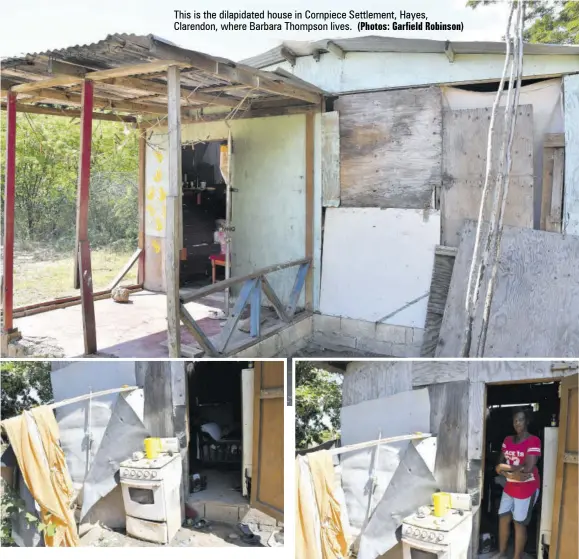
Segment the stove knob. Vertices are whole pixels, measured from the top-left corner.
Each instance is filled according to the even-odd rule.
[[[425,539],[427,538],[427,532],[424,530],[422,530],[421,535],[422,538]]]
[[[414,536],[418,536],[420,535],[420,531],[419,529],[415,529],[414,532]]]
[[[149,477],[150,479],[150,473],[147,469],[144,473],[144,478],[148,479]]]
[[[137,473],[137,478],[142,478],[143,476],[143,472],[140,470],[138,470]]]
[[[440,542],[444,539],[444,536],[441,534],[439,534],[437,538],[437,541]]]
[[[131,471],[130,473],[131,477],[135,477],[135,470],[131,470]]]
[[[430,541],[434,541],[436,536],[434,532],[430,532],[429,535],[429,539]]]
[[[157,478],[157,472],[155,471],[154,470],[151,474],[151,476],[153,479]]]

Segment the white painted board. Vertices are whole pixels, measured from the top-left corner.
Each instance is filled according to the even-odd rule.
[[[248,496],[248,490],[246,482],[246,475],[251,478],[252,474],[253,438],[253,423],[254,401],[254,369],[242,369],[242,415],[243,429],[242,433],[243,465],[241,475],[242,496]]]
[[[564,231],[569,234],[579,235],[579,74],[565,76],[564,81],[565,140],[565,176],[564,199]]]
[[[432,210],[360,208],[327,208],[324,230],[320,308],[321,314],[376,322],[390,313],[397,313],[383,323],[418,328],[424,328],[434,259],[434,250],[440,239],[440,212]],[[418,301],[401,310],[406,305],[421,297]]]

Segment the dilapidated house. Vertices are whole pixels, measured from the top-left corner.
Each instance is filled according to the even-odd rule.
[[[214,523],[227,526],[230,534],[239,523],[252,527],[262,545],[274,545],[267,539],[281,532],[284,518],[284,365],[282,361],[245,362],[235,361],[207,361],[192,363],[109,361],[86,360],[81,362],[53,362],[51,381],[55,403],[51,405],[58,425],[60,443],[74,488],[75,527],[84,545],[92,545],[91,531],[102,528],[119,532],[141,541],[181,545],[192,533],[183,534],[181,528],[204,527]],[[5,456],[2,463],[11,469],[10,481],[29,507],[28,513],[38,515],[34,504],[39,488],[26,482],[30,477],[20,474],[27,466]],[[13,519],[15,541],[21,546],[43,545],[43,536],[25,522],[24,512]],[[144,441],[151,437],[168,441],[160,457],[149,460],[143,457]]]
[[[139,289],[131,307],[114,305],[110,300],[98,301],[99,350],[110,355],[269,356],[313,355],[326,350],[351,355],[417,356],[458,356],[460,308],[472,246],[472,220],[477,218],[484,175],[489,117],[504,63],[505,44],[364,37],[303,43],[290,42],[239,64],[177,47],[152,36],[114,35],[96,44],[6,60],[3,81],[17,102],[12,110],[46,111],[57,102],[80,105],[81,96],[71,90],[94,79],[96,108],[100,99],[118,114],[137,116],[141,128],[140,193]],[[577,134],[579,103],[579,46],[527,44],[524,48],[523,78],[518,109],[502,261],[486,356],[576,356],[577,278],[571,269],[579,257],[579,152]],[[68,337],[54,333],[68,356],[94,352],[97,345],[81,346],[79,313],[65,308],[57,317]],[[43,334],[56,315],[24,316],[38,310],[15,309],[16,325],[25,336]],[[211,260],[216,276],[230,278],[204,287],[191,278]],[[527,347],[531,329],[549,332],[542,347]],[[170,110],[170,90],[180,84],[181,112]],[[520,315],[511,306],[499,317],[504,302],[523,301],[528,305]],[[510,262],[521,281],[508,282]],[[221,236],[218,242],[212,237],[218,220]],[[14,328],[5,311],[5,331]],[[118,321],[131,325],[121,332],[115,326]],[[174,81],[166,79],[168,67],[173,68]],[[510,348],[497,342],[511,339]],[[44,99],[32,94],[40,88]],[[144,311],[152,318],[143,324]]]
[[[576,363],[508,361],[394,361],[376,362],[367,360],[354,362],[341,361],[317,362],[320,367],[343,374],[340,444],[344,449],[362,447],[364,442],[391,437],[430,434],[429,438],[366,447],[354,452],[333,453],[355,549],[365,559],[383,556],[392,559],[402,557],[404,532],[399,531],[404,519],[423,506],[432,505],[432,492],[440,491],[468,495],[468,502],[464,512],[471,527],[460,536],[457,547],[469,549],[468,556],[476,559],[488,543],[497,540],[497,511],[502,489],[495,471],[504,438],[512,433],[512,411],[516,406],[533,408],[533,420],[528,430],[542,440],[542,454],[538,465],[542,482],[540,498],[528,530],[527,552],[536,559],[574,557],[579,549],[575,526],[577,495],[577,442],[578,380]],[[441,557],[453,546],[430,549],[409,537],[413,544],[405,546],[421,557]]]

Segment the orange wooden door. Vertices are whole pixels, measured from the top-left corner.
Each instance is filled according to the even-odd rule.
[[[557,463],[551,542],[549,557],[553,559],[577,558],[579,554],[578,547],[578,443],[578,380],[579,376],[575,374],[564,379],[561,385],[561,403]]]
[[[251,501],[252,506],[278,520],[283,521],[284,509],[284,367],[283,362],[254,362],[254,425],[253,448],[253,463]]]

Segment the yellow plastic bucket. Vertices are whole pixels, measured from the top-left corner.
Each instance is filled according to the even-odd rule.
[[[442,517],[446,515],[449,511],[451,507],[451,497],[449,493],[439,492],[433,494],[434,516],[438,517]]]
[[[157,458],[160,454],[161,450],[161,442],[160,438],[148,438],[144,440],[144,448],[145,454],[148,459],[153,459]]]

